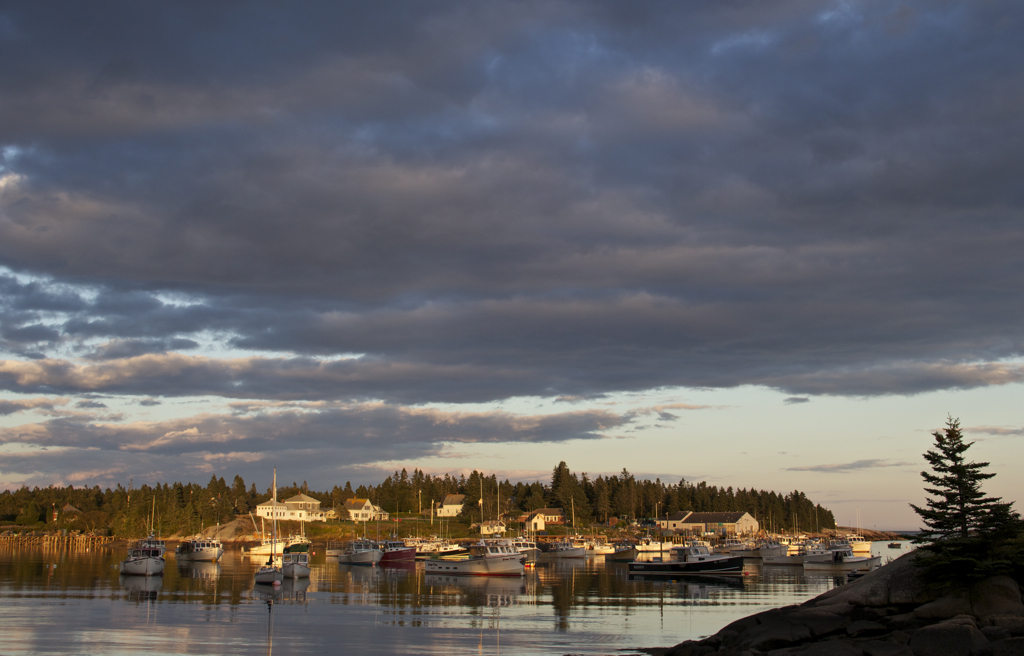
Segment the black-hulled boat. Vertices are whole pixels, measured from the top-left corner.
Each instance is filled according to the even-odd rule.
[[[628,563],[629,573],[636,574],[668,576],[681,575],[742,575],[744,557],[740,556],[717,555],[711,553],[707,546],[696,543],[671,549],[672,558],[668,560],[636,561]]]

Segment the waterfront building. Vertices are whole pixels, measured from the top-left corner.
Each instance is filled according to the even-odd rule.
[[[673,531],[678,534],[697,535],[714,534],[724,536],[742,536],[756,534],[759,530],[759,522],[748,513],[744,512],[701,512],[683,511],[657,519],[656,523],[661,529]]]
[[[286,500],[276,502],[269,500],[258,505],[256,509],[256,515],[269,519],[304,521],[308,522],[317,521],[326,521],[326,513],[320,510],[321,501],[300,493]]]

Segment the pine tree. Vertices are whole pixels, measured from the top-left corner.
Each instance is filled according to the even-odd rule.
[[[923,454],[935,473],[920,472],[926,483],[925,491],[934,497],[928,499],[925,508],[909,504],[921,517],[927,527],[923,529],[919,541],[952,538],[967,538],[973,533],[983,534],[993,532],[1003,527],[1016,516],[1010,510],[1012,503],[1000,503],[1000,498],[986,497],[981,490],[981,482],[992,478],[995,474],[982,472],[990,463],[971,463],[966,461],[965,453],[974,442],[964,442],[959,420],[948,417],[945,430],[934,432],[935,448]]]

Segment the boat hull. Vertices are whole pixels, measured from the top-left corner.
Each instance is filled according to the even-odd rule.
[[[639,552],[634,548],[631,547],[626,549],[618,549],[613,554],[606,556],[606,560],[609,560],[613,562],[632,562],[637,559]]]
[[[342,553],[337,557],[339,564],[343,564],[372,566],[378,564],[381,560],[383,553],[378,550],[368,550],[351,553]]]
[[[255,583],[270,584],[283,581],[284,577],[282,570],[280,568],[268,566],[265,566],[258,569],[254,576]]]
[[[120,574],[138,576],[149,576],[160,575],[164,572],[165,562],[163,557],[131,557],[120,563]]]
[[[282,574],[283,578],[289,578],[293,579],[298,578],[307,578],[310,576],[311,570],[309,566],[297,563],[285,563],[282,568]]]
[[[424,561],[425,574],[432,574],[454,576],[499,576],[510,577],[523,576],[525,571],[524,565],[520,556],[517,554],[498,557],[491,557],[452,559],[441,558]]]
[[[647,562],[635,561],[628,564],[629,573],[666,576],[681,575],[741,575],[743,568],[743,556],[734,556],[711,560],[693,562],[671,561],[659,561]]]
[[[402,563],[415,561],[416,555],[416,550],[412,547],[397,549],[389,549],[383,552],[378,562],[383,565],[394,563]]]
[[[804,557],[801,553],[797,555],[767,555],[762,557],[762,562],[767,565],[802,565],[804,561]]]
[[[546,553],[546,556],[553,558],[586,558],[586,547],[573,547],[569,548],[557,549]]]
[[[222,547],[214,547],[201,547],[188,550],[179,550],[175,552],[175,557],[179,560],[197,562],[215,562],[220,559],[224,551]]]
[[[854,556],[853,558],[848,557],[838,562],[812,562],[805,561],[803,565],[805,571],[848,572],[856,570],[870,570],[879,566],[881,560],[881,556],[869,557]]]

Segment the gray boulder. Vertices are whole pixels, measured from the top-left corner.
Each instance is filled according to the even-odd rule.
[[[913,564],[917,556],[916,552],[911,552],[890,563],[867,574],[850,584],[841,586],[823,594],[807,603],[816,606],[821,606],[844,603],[856,606],[882,607],[895,605],[922,604],[934,599],[935,595],[928,591]]]
[[[977,651],[973,656],[1024,656],[1024,637],[1017,637],[994,643]]]
[[[1020,588],[1016,581],[1007,576],[999,576],[986,579],[973,586],[970,592],[970,599],[974,616],[981,618],[992,616],[1017,616],[1024,617],[1024,603],[1022,599]]]
[[[915,656],[909,646],[890,641],[875,640],[871,640],[860,644],[864,656]]]
[[[970,656],[971,652],[985,647],[990,644],[984,634],[972,625],[948,621],[924,627],[914,632],[909,641],[909,645],[915,656]]]
[[[1024,635],[1024,617],[1012,616],[990,615],[981,620],[979,624],[983,627],[990,626],[1000,627],[1008,631],[1014,636]]]

